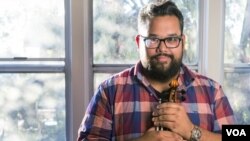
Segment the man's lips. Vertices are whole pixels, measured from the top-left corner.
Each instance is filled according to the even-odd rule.
[[[161,62],[164,62],[170,60],[171,58],[167,56],[163,55],[156,57],[157,60]]]
[[[159,62],[168,62],[172,60],[170,56],[166,55],[160,55],[155,57],[154,58]]]

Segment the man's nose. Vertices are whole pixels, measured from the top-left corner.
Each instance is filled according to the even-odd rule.
[[[168,48],[165,43],[164,40],[160,40],[160,42],[158,48],[159,51],[163,52],[167,50],[168,50]]]

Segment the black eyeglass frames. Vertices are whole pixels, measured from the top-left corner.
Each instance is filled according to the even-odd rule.
[[[169,48],[177,48],[179,46],[180,42],[182,39],[182,35],[178,36],[170,36],[162,39],[155,37],[145,37],[141,35],[140,36],[145,39],[143,39],[146,47],[149,48],[157,48],[159,47],[161,42],[163,41],[166,47]]]

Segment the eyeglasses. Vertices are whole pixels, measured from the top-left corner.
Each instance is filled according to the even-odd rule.
[[[140,36],[145,39],[143,39],[146,47],[149,48],[154,49],[152,48],[157,48],[159,47],[161,42],[163,41],[166,47],[169,48],[176,48],[178,47],[181,40],[182,40],[181,36],[171,36],[161,39],[154,37],[145,37],[141,35]]]

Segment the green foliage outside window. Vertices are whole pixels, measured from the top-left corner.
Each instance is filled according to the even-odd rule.
[[[129,0],[93,0],[93,29],[94,59],[94,64],[132,64],[136,62],[139,58],[135,41],[135,37],[138,33],[137,32],[137,16],[140,8],[151,0],[137,0],[133,1]],[[198,25],[199,27],[198,18],[198,0],[176,0],[177,5],[179,6],[184,15],[185,19],[185,23],[184,32],[187,36],[187,41],[184,56],[184,61],[189,64],[193,64],[197,65],[198,61]]]
[[[250,70],[249,66],[250,60],[250,0],[225,0],[225,27],[224,58],[224,62],[226,69],[224,76],[224,88],[227,95],[231,103],[235,113],[238,124],[250,124],[250,105],[248,101],[249,97],[250,89]]]

